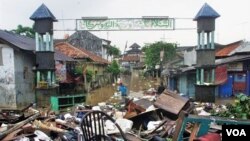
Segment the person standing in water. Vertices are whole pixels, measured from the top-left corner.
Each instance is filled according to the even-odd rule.
[[[127,88],[124,84],[123,86],[123,83],[119,83],[119,88],[118,89],[121,93],[123,103],[124,101],[125,103],[125,100],[127,96]]]

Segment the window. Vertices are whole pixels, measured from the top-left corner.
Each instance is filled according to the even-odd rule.
[[[4,65],[3,64],[3,58],[2,51],[2,47],[0,47],[0,66]]]

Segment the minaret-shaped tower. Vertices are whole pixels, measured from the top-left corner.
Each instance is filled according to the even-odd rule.
[[[215,19],[219,17],[220,15],[212,8],[206,3],[205,3],[197,14],[194,19],[197,23],[198,43],[196,51],[197,55],[196,68],[196,86],[195,99],[196,101],[207,102],[215,102],[215,66],[215,50],[214,39],[215,23]]]
[[[55,62],[54,57],[53,36],[53,22],[57,21],[53,14],[50,11],[43,3],[32,15],[30,19],[35,21],[34,26],[35,33],[36,47],[36,76],[37,88],[45,87],[46,88],[50,87],[54,82],[55,84]]]

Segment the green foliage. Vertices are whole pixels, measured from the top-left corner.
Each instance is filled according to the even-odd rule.
[[[148,67],[153,68],[156,66],[154,65],[160,64],[160,53],[162,50],[164,51],[163,62],[166,62],[172,59],[176,54],[176,44],[170,43],[168,43],[160,41],[152,44],[145,45],[142,49],[145,53],[146,58],[145,59],[145,63],[146,63]]]
[[[83,69],[82,65],[76,65],[74,73],[77,75],[82,75],[83,73]]]
[[[108,66],[106,70],[106,71],[111,73],[115,76],[116,76],[120,73],[120,69],[119,65],[116,60],[113,60],[111,64],[111,65]]]
[[[166,138],[166,141],[172,141],[172,138]]]
[[[91,70],[88,70],[87,68],[86,74],[87,82],[91,82],[92,78],[94,74],[95,73]]]
[[[228,117],[232,118],[230,117],[245,119],[250,119],[250,106],[249,108],[250,102],[250,98],[244,94],[241,93],[236,96],[236,100],[235,100],[234,104],[228,104],[226,105],[227,109],[225,110],[224,110],[217,112],[213,110],[212,112],[211,110],[212,115],[215,116]]]
[[[33,28],[20,25],[19,26],[18,24],[17,29],[10,30],[13,32],[17,34],[26,36],[31,38],[35,38],[35,32]]]
[[[75,75],[83,75],[83,65],[80,64],[76,66],[74,71]],[[87,69],[86,72],[86,76],[87,82],[90,82],[91,81],[94,74],[94,71]]]
[[[107,51],[108,55],[113,56],[111,55],[115,56],[119,56],[121,53],[121,52],[116,46],[109,46],[107,49]]]

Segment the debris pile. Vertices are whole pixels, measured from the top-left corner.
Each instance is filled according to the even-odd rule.
[[[70,112],[57,114],[49,109],[44,109],[40,110],[34,108],[34,104],[31,104],[21,110],[9,109],[1,110],[0,115],[0,140],[6,141],[15,140],[21,141],[38,140],[43,140],[48,141],[53,140],[78,141],[82,141],[84,136],[88,133],[100,133],[103,126],[106,135],[114,140],[121,140],[121,133],[125,135],[127,140],[139,141],[142,140],[156,141],[169,139],[170,140],[182,140],[185,138],[190,138],[194,139],[204,134],[200,134],[199,129],[201,125],[208,132],[219,133],[221,127],[214,121],[225,122],[229,119],[218,119],[210,117],[209,109],[215,109],[214,105],[208,104],[194,103],[189,99],[181,96],[169,90],[165,90],[161,95],[146,95],[141,98],[129,98],[124,101],[107,102],[102,102],[95,106],[87,105],[78,105]],[[82,124],[83,120],[90,111],[101,111],[106,114],[108,118],[104,118],[98,115],[97,115],[97,122],[93,117],[89,119],[88,123]],[[241,123],[244,124],[250,124],[249,120]],[[97,127],[98,131],[92,130],[92,127]],[[101,125],[96,123],[101,120]],[[206,126],[204,123],[210,124]],[[82,131],[86,128],[85,132]]]

